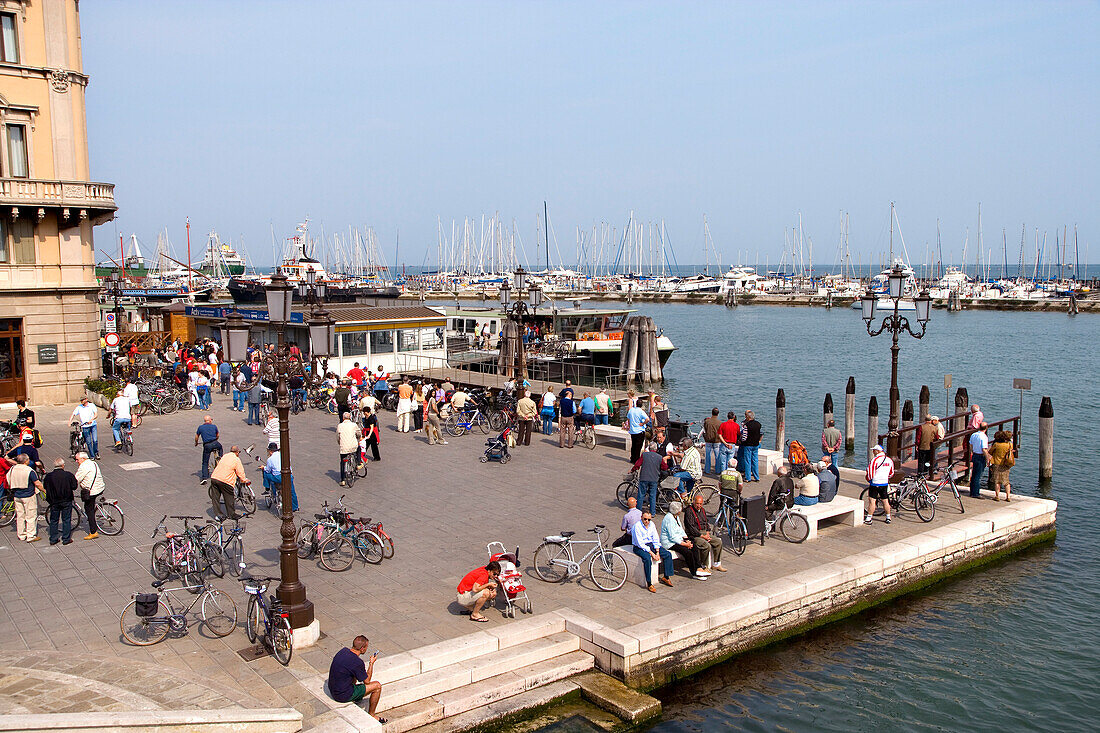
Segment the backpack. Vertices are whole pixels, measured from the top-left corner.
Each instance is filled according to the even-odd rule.
[[[798,440],[791,440],[788,446],[788,461],[792,467],[809,463],[808,453],[803,445]]]

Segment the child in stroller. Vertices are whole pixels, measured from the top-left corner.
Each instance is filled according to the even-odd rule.
[[[487,544],[487,552],[491,561],[495,561],[500,564],[501,570],[497,580],[501,593],[505,600],[506,605],[502,614],[515,619],[516,610],[522,602],[524,612],[530,614],[532,610],[531,602],[522,583],[522,575],[518,569],[519,561],[519,548],[513,553],[507,552],[503,543],[494,541]]]
[[[508,441],[513,427],[509,426],[497,436],[486,441],[486,449],[483,455],[480,459],[481,463],[486,463],[491,459],[495,459],[499,460],[501,464],[506,464],[511,458],[508,448]]]

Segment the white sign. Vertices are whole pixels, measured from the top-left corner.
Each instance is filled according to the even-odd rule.
[[[113,332],[117,330],[116,315],[114,312],[107,312],[104,314],[105,318],[105,329],[109,332]]]
[[[112,348],[117,350],[120,342],[120,336],[115,332],[110,332],[105,335],[105,344],[109,349]]]

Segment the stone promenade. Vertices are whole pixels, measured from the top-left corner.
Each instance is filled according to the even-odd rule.
[[[558,449],[557,437],[535,436],[532,446],[515,448],[510,464],[480,463],[485,435],[449,438],[449,446],[429,446],[422,435],[396,433],[393,413],[383,413],[382,459],[351,490],[339,487],[335,417],[312,409],[292,418],[292,458],[302,513],[307,517],[343,495],[355,512],[383,521],[396,546],[396,557],[375,567],[358,562],[345,573],[329,573],[312,561],[301,561],[301,574],[325,634],[316,647],[296,651],[288,669],[268,657],[247,663],[236,652],[249,647],[242,629],[223,639],[205,637],[200,626],[152,647],[136,648],[121,642],[118,615],[133,593],[149,589],[150,531],[163,514],[213,514],[198,475],[201,451],[194,446],[194,433],[203,415],[195,411],[148,417],[137,431],[134,457],[112,453],[109,427],[100,419],[101,465],[110,497],[118,499],[126,512],[126,530],[120,536],[84,541],[81,529],[70,546],[18,543],[12,526],[0,532],[0,707],[27,712],[205,707],[296,707],[304,714],[306,727],[338,722],[335,715],[299,682],[325,672],[333,654],[360,632],[371,638],[371,645],[385,656],[513,622],[491,610],[489,624],[472,624],[454,602],[456,584],[466,572],[486,562],[486,542],[498,540],[510,549],[519,546],[524,567],[543,536],[573,529],[581,540],[595,523],[607,524],[615,538],[622,512],[613,493],[628,465],[619,445]],[[526,583],[536,614],[567,607],[616,630],[892,542],[961,517],[944,501],[934,523],[926,525],[910,514],[870,527],[824,525],[819,539],[796,546],[779,539],[751,545],[743,557],[726,556],[729,572],[698,583],[681,574],[674,588],[660,587],[656,595],[630,583],[611,595],[596,590],[587,579],[549,586],[530,575]],[[245,542],[250,573],[277,576],[278,519],[272,510],[248,518]],[[266,444],[259,428],[245,425],[244,413],[228,410],[229,398],[217,394],[212,411],[224,446],[256,444],[259,455]],[[69,409],[43,408],[36,412],[46,443],[41,452],[48,467],[59,454],[67,457]],[[239,583],[228,577],[214,583],[235,596],[242,621],[246,600]],[[845,479],[841,493],[856,497],[862,485]],[[997,505],[984,500],[969,508],[965,517]],[[745,492],[766,490],[768,479]]]

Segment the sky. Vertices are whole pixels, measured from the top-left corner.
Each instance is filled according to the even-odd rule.
[[[936,254],[938,221],[944,260],[958,262],[968,235],[967,263],[975,258],[980,203],[984,246],[999,263],[1003,228],[1011,264],[1019,257],[1021,229],[1026,228],[1028,258],[1034,258],[1035,239],[1078,228],[1080,258],[1100,239],[1100,52],[1100,5],[1092,2],[806,2],[257,2],[99,0],[80,4],[92,179],[116,184],[117,220],[95,230],[100,251],[133,232],[149,251],[164,228],[181,259],[188,217],[195,262],[211,229],[232,242],[257,266],[273,262],[273,236],[281,244],[307,216],[314,236],[373,227],[389,264],[435,265],[440,229],[497,215],[521,237],[520,260],[539,261],[537,220],[547,202],[551,224],[551,261],[575,262],[578,231],[608,226],[607,259],[628,221],[663,224],[677,263],[773,264],[783,257],[801,215],[805,257],[812,242],[814,263],[839,262],[844,214],[852,262],[880,262],[889,246],[890,202],[914,265]],[[717,255],[704,248],[704,215]]]

